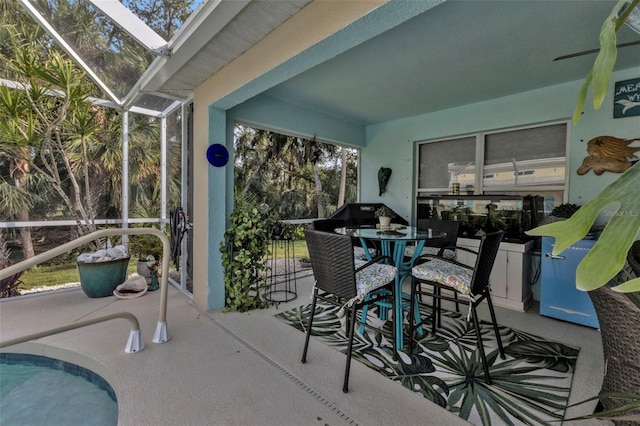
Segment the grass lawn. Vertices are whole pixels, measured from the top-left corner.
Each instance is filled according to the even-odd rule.
[[[79,282],[79,274],[75,263],[47,266],[39,266],[25,272],[21,278],[22,283],[19,288],[27,290],[36,287],[51,286],[68,283]],[[295,240],[293,250],[296,257],[308,257],[308,252],[305,240]],[[133,257],[129,263],[128,270],[129,275],[136,272],[137,260]],[[283,249],[279,243],[275,254],[276,258],[282,258],[285,254]]]
[[[295,254],[295,257],[304,257],[308,258],[309,254],[305,240],[295,240],[293,247],[293,254]],[[285,257],[284,244],[277,244],[276,249],[275,258],[281,258]]]

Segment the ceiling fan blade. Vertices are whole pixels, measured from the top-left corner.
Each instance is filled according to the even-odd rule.
[[[599,52],[600,48],[596,49],[595,49],[584,51],[556,57],[553,61],[562,60],[570,58],[577,57],[590,54]],[[636,45],[640,45],[640,40],[636,41],[618,44],[616,46],[617,48],[621,48]]]

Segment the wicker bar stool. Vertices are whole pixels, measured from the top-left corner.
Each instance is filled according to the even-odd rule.
[[[389,304],[393,306],[395,281],[397,270],[389,256],[380,256],[369,262],[359,261],[357,267],[354,261],[354,254],[350,237],[333,233],[314,230],[305,230],[305,235],[313,271],[316,282],[313,289],[313,297],[302,357],[302,363],[306,363],[307,355],[316,307],[318,300],[343,308],[347,312],[346,329],[348,336],[347,358],[344,375],[343,392],[348,392],[349,374],[356,320],[356,311],[367,305],[375,303],[381,300],[389,300]],[[395,339],[396,331],[394,326],[392,349],[396,347]],[[384,260],[392,264],[378,263]],[[394,360],[396,356],[395,349],[393,350]]]

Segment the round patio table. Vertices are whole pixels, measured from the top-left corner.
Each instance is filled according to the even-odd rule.
[[[402,311],[404,303],[402,289],[403,278],[410,275],[413,263],[420,254],[427,240],[446,237],[446,233],[430,229],[419,229],[415,227],[397,225],[388,230],[373,228],[336,228],[334,232],[360,239],[367,260],[373,260],[368,249],[374,241],[379,243],[382,255],[390,256],[393,260],[397,269],[395,281],[394,319],[396,322],[396,349],[400,350],[403,346],[403,319]],[[416,243],[416,248],[412,257],[406,260],[404,255],[406,246],[410,242]],[[363,311],[363,319],[367,313]]]

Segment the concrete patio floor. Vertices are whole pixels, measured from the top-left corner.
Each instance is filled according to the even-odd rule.
[[[111,384],[117,394],[120,425],[446,425],[467,424],[463,420],[357,362],[352,362],[349,394],[341,392],[345,355],[312,339],[306,365],[299,362],[305,335],[273,317],[275,313],[308,303],[313,282],[311,277],[298,279],[298,299],[271,308],[244,313],[200,312],[187,296],[170,286],[168,294],[167,329],[171,340],[162,344],[151,343],[159,316],[160,291],[150,292],[139,298],[123,300],[112,297],[89,299],[79,289],[50,294],[2,300],[0,304],[0,336],[3,340],[93,317],[124,311],[133,313],[140,321],[146,347],[138,353],[128,354],[124,352],[130,328],[129,323],[119,319],[74,330],[4,349],[8,351],[42,354],[70,361],[95,371]],[[535,305],[526,314],[497,308],[497,316],[500,323],[581,348],[571,393],[571,403],[596,395],[601,385],[603,366],[599,331],[539,316]],[[592,412],[594,404],[569,410],[569,415]],[[602,421],[581,421],[574,424],[610,424]]]

